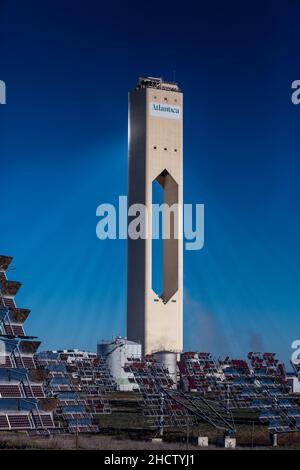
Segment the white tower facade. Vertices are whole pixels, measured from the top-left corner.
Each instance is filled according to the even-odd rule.
[[[147,77],[140,79],[135,89],[129,93],[129,180],[128,205],[143,204],[147,207],[146,239],[128,239],[127,314],[127,339],[142,343],[143,354],[150,354],[157,351],[169,351],[180,352],[183,348],[183,295],[182,216],[183,188],[183,96],[176,83],[165,82],[160,78]],[[156,294],[152,287],[152,185],[155,180],[161,185],[164,195],[164,202],[168,207],[178,203],[179,210],[176,217],[171,210],[171,236],[163,241],[163,292]]]

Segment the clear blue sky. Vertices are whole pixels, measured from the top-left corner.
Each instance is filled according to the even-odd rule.
[[[7,105],[0,107],[1,210],[0,225],[0,252],[15,256],[12,277],[23,282],[17,305],[33,308],[26,330],[40,337],[44,348],[75,347],[94,349],[98,339],[125,333],[126,297],[126,241],[99,241],[95,234],[97,205],[103,202],[116,202],[118,197],[127,193],[127,93],[135,84],[139,75],[148,74],[177,80],[184,91],[185,109],[184,136],[184,202],[205,203],[205,248],[198,252],[184,252],[185,315],[185,348],[240,356],[255,348],[275,351],[288,362],[292,340],[300,338],[300,301],[299,148],[300,108],[291,104],[291,82],[300,78],[299,44],[300,40],[299,18],[300,6],[297,1],[241,1],[185,2],[173,7],[168,3],[155,6],[139,2],[114,2],[50,0],[34,1],[0,0],[0,78],[7,83]]]

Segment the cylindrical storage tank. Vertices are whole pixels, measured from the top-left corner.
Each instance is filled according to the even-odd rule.
[[[123,372],[119,356],[119,352],[118,350],[121,345],[114,341],[106,341],[108,342],[103,342],[97,345],[97,353],[105,359],[112,375],[117,382]]]
[[[155,361],[161,364],[167,369],[168,369],[169,374],[174,383],[173,389],[177,388],[177,353],[169,351],[158,351],[153,354]]]
[[[129,358],[134,358],[137,360],[141,358],[141,345],[123,338],[118,337],[110,341],[103,341],[97,344],[97,354],[105,359],[112,375],[116,382],[118,390],[123,391],[131,391],[137,388],[137,387],[132,379],[132,374],[123,369]]]

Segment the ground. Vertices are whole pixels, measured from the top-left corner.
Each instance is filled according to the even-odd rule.
[[[196,443],[197,436],[208,436],[210,447],[215,449],[219,447],[223,432],[215,429],[206,423],[201,423],[195,427],[188,427],[180,429],[166,429],[164,433],[164,443],[151,443],[151,438],[156,436],[156,431],[149,427],[149,422],[143,414],[136,394],[130,393],[114,393],[108,396],[112,409],[112,414],[98,416],[101,432],[96,435],[59,435],[52,437],[29,437],[24,433],[10,433],[0,432],[0,449],[64,449],[129,450],[187,450],[197,450]],[[248,449],[271,448],[269,435],[267,426],[260,424],[256,413],[246,410],[237,410],[234,414],[237,431],[236,436],[238,448]],[[300,449],[300,432],[278,435],[279,448]]]

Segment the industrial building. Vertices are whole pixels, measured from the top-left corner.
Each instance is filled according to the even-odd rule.
[[[104,358],[115,381],[117,385],[117,389],[121,391],[134,391],[137,387],[133,379],[133,375],[124,368],[128,361],[141,360],[141,344],[128,340],[125,338],[117,337],[107,341],[103,340],[97,344],[97,350],[98,356]]]
[[[151,354],[157,351],[181,352],[183,348],[183,326],[182,309],[183,295],[182,216],[181,211],[183,199],[183,95],[176,83],[167,82],[160,78],[146,77],[140,79],[134,90],[129,93],[129,172],[128,205],[143,204],[147,209],[147,220],[145,238],[128,239],[127,324],[127,335],[129,340],[142,343],[142,354]],[[163,266],[163,292],[155,292],[152,285],[153,256],[152,251],[152,225],[153,217],[152,208],[153,194],[152,187],[155,182],[159,184],[163,190],[165,204],[170,208],[174,203],[179,205],[178,216],[171,216],[171,225],[170,236],[163,239],[163,258],[161,262]]]
[[[95,352],[86,351],[77,349],[76,348],[74,349],[69,349],[55,350],[51,351],[52,354],[56,354],[60,357],[64,359],[67,363],[77,362],[78,361],[91,360],[96,359],[97,355]]]

